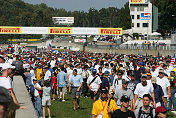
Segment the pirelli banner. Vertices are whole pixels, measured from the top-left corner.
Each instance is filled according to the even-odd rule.
[[[0,26],[0,34],[50,34],[67,35],[122,35],[123,33],[123,32],[122,28],[102,28],[86,27],[19,27],[11,26],[13,27]]]
[[[123,33],[122,28],[99,28],[99,34],[102,35],[122,35],[122,31]]]
[[[72,28],[70,27],[49,27],[48,30],[48,34],[72,34]]]
[[[144,3],[147,1],[145,0],[130,0],[130,4],[133,4]]]
[[[20,27],[10,27],[0,26],[0,34],[21,34],[22,32],[22,28]]]

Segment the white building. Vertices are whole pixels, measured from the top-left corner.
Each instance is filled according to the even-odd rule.
[[[153,6],[152,8],[152,3],[150,3],[150,0],[129,0],[130,16],[131,14],[132,22],[132,33],[136,33],[147,36],[147,35],[152,33],[153,27],[152,23],[153,23],[152,19],[153,13],[152,14],[153,10],[152,12]]]

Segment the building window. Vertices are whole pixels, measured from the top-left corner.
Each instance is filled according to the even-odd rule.
[[[134,23],[132,23],[132,27],[134,27]]]
[[[144,11],[144,6],[138,6],[137,9],[137,11]]]
[[[140,27],[140,23],[137,23],[137,27]]]
[[[135,7],[133,6],[131,6],[130,9],[131,11],[135,11]]]
[[[137,15],[137,19],[140,19],[140,15]]]
[[[143,23],[143,27],[148,27],[148,23]]]
[[[131,18],[134,19],[134,15],[131,15]]]

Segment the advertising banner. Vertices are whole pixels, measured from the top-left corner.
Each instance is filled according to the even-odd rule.
[[[151,13],[141,13],[141,20],[151,20]]]
[[[99,34],[102,35],[122,35],[123,31],[122,28],[99,28]]]
[[[21,27],[10,27],[0,26],[0,34],[20,34],[22,32]]]
[[[74,22],[74,17],[52,17],[54,24],[73,24]]]
[[[72,28],[70,27],[48,27],[48,34],[72,34]]]
[[[80,27],[73,27],[73,31],[72,34],[98,34],[98,28],[94,28]]]
[[[86,42],[86,39],[74,39],[74,42],[82,43]]]
[[[144,3],[144,1],[142,0],[130,0],[130,3]]]
[[[22,34],[48,34],[48,27],[22,27]]]

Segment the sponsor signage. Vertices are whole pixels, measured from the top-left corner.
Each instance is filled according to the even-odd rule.
[[[78,28],[80,27],[76,28],[78,27],[73,27],[73,32],[71,33],[76,34],[81,34],[79,35],[84,34],[98,34],[98,28],[85,28],[87,27]]]
[[[130,0],[130,3],[144,3],[144,0]]]
[[[151,13],[141,13],[141,20],[151,20]]]
[[[48,34],[72,34],[72,28],[70,27],[49,27],[48,30]]]
[[[48,34],[48,27],[22,27],[22,34]]]
[[[122,35],[122,31],[123,33],[122,28],[99,28],[99,34],[102,35]]]
[[[52,17],[54,24],[73,24],[74,22],[74,17]]]
[[[86,39],[74,39],[75,42],[83,43],[86,42]]]
[[[0,26],[0,34],[19,34],[23,31],[21,31],[21,27],[8,27]]]

